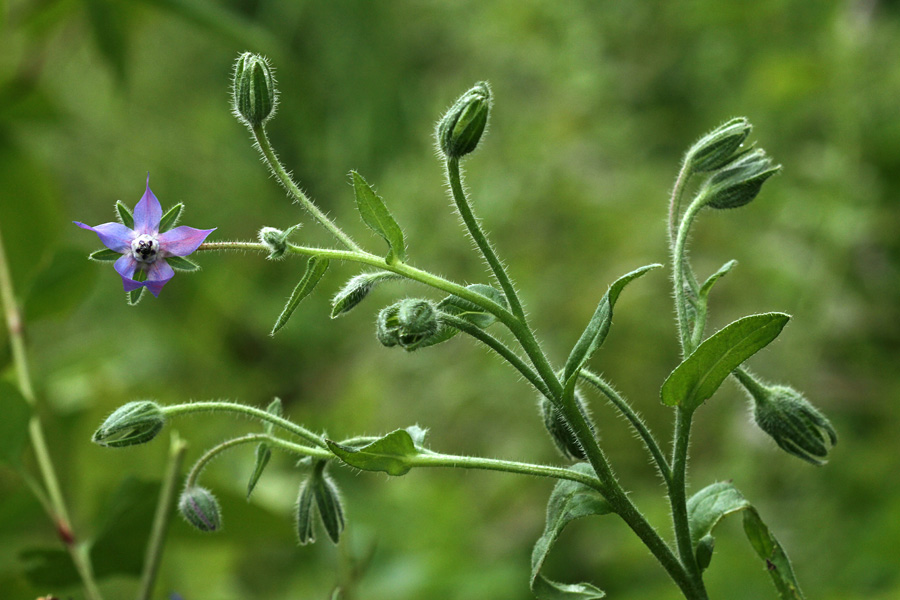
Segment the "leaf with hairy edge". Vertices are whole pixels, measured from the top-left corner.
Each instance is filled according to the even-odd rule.
[[[726,263],[717,271],[710,276],[703,284],[700,289],[699,294],[700,298],[704,300],[707,298],[710,291],[714,284],[722,277],[730,272],[737,264],[737,260],[731,260]]]
[[[795,578],[789,559],[780,544],[760,518],[757,511],[730,482],[717,482],[699,491],[687,501],[687,507],[692,545],[703,569],[708,565],[711,557],[712,531],[723,518],[731,514],[742,512],[745,532],[757,555],[765,561],[767,570],[783,600],[803,600],[803,595]]]
[[[169,256],[164,259],[174,269],[185,271],[192,271],[199,270],[200,266],[191,260],[184,257],[176,256]]]
[[[327,465],[327,461],[318,461],[315,465],[311,483],[321,521],[329,537],[337,545],[345,525],[345,520],[339,492],[335,484],[324,471]]]
[[[134,219],[133,214],[129,208],[121,200],[117,200],[115,207],[121,221],[124,225],[130,229],[134,229]]]
[[[613,308],[621,292],[628,283],[644,274],[650,270],[661,267],[661,264],[652,264],[637,269],[623,276],[614,282],[600,301],[596,310],[578,341],[573,348],[566,362],[564,370],[564,382],[576,377],[577,374],[595,351],[601,346],[607,335],[611,324]]]
[[[270,334],[273,335],[285,325],[299,304],[305,297],[311,293],[323,276],[329,265],[329,259],[314,256],[309,259],[306,272],[294,290],[291,296],[277,320]]]
[[[315,542],[314,517],[314,495],[312,475],[301,484],[299,492],[297,508],[297,528],[298,540],[301,545]]]
[[[335,296],[332,300],[332,310],[331,317],[336,318],[350,311],[366,298],[375,286],[385,281],[397,279],[401,279],[400,275],[386,271],[378,271],[374,272],[362,273],[351,278]]]
[[[31,415],[31,408],[17,388],[6,382],[0,381],[0,422],[0,460],[9,464],[16,465],[20,464],[22,454],[28,439],[28,428]]]
[[[390,246],[390,250],[385,260],[389,264],[397,260],[402,261],[406,259],[406,252],[403,232],[387,208],[383,201],[374,191],[364,178],[355,171],[351,171],[358,209],[365,224],[385,239]]]
[[[177,223],[180,217],[184,207],[184,203],[178,203],[169,209],[161,218],[159,228],[159,232],[165,232],[173,228]]]
[[[329,449],[347,465],[366,471],[383,471],[393,476],[400,476],[406,474],[412,467],[410,459],[416,457],[419,453],[409,432],[404,429],[399,429],[361,448],[355,448],[339,444],[330,440],[326,440]]]
[[[543,535],[536,541],[532,554],[531,590],[539,600],[595,600],[605,597],[605,593],[591,584],[563,584],[549,580],[540,573],[546,557],[563,529],[571,522],[579,518],[594,515],[603,515],[611,513],[612,509],[599,492],[581,483],[568,480],[560,480],[555,486],[548,503],[546,525]],[[578,463],[571,468],[586,475],[593,475],[593,471],[588,463]]]
[[[661,388],[661,399],[664,405],[681,407],[692,412],[714,393],[733,370],[758,351],[774,340],[786,324],[790,317],[782,313],[766,313],[745,317],[733,322],[706,340],[669,375]]]
[[[122,254],[107,248],[99,250],[92,253],[88,256],[89,259],[100,262],[113,262],[119,259],[122,255]]]

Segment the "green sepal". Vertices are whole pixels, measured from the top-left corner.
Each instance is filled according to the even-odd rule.
[[[531,590],[539,600],[595,600],[605,597],[605,592],[588,583],[572,584],[563,584],[549,580],[540,573],[547,555],[560,534],[569,523],[580,518],[593,515],[604,515],[612,513],[612,508],[598,491],[581,483],[568,480],[560,480],[555,486],[548,502],[545,530],[534,546],[531,559]],[[570,468],[586,475],[595,475],[588,463],[578,463]]]
[[[120,200],[117,200],[115,207],[121,222],[124,225],[130,229],[134,230],[134,219],[133,214],[129,208]]]
[[[315,542],[314,517],[314,502],[315,496],[312,483],[312,475],[301,484],[298,496],[297,511],[297,530],[298,540],[301,545]]]
[[[345,524],[344,514],[340,497],[337,487],[328,475],[323,472],[327,465],[327,461],[319,461],[315,464],[312,480],[314,493],[317,509],[326,532],[334,544],[338,543]]]
[[[778,541],[770,532],[759,516],[758,512],[730,482],[717,482],[699,491],[687,501],[687,508],[691,540],[698,561],[704,569],[709,563],[713,544],[712,531],[724,517],[739,512],[743,512],[744,529],[748,539],[759,557],[765,561],[767,570],[783,600],[800,600],[804,598],[795,577],[789,559]]]
[[[341,460],[348,465],[366,471],[382,471],[394,476],[403,476],[412,468],[412,460],[420,454],[410,433],[404,429],[398,429],[371,443],[361,448],[355,448],[339,444],[330,440],[326,440],[329,449]]]
[[[295,288],[290,298],[276,321],[270,334],[273,335],[285,325],[301,301],[312,292],[325,273],[329,265],[329,259],[313,256],[309,260],[305,274]]]
[[[184,271],[192,271],[199,270],[200,266],[185,257],[177,256],[169,256],[164,259],[174,269]]]
[[[563,381],[567,382],[575,378],[580,370],[593,354],[603,343],[608,333],[611,324],[613,308],[621,292],[627,284],[651,270],[663,266],[659,264],[651,264],[635,270],[621,277],[612,284],[599,303],[597,308],[581,336],[573,348],[565,364]]]
[[[105,249],[98,250],[90,254],[88,258],[95,261],[102,262],[112,262],[124,255],[108,248],[103,248]]]
[[[28,428],[31,416],[31,407],[18,389],[6,381],[0,381],[0,407],[2,407],[2,418],[0,418],[0,461],[16,466],[21,463],[21,457],[29,437]]]
[[[126,293],[126,298],[128,305],[133,306],[137,304],[141,299],[146,289],[144,286],[142,286]],[[147,272],[142,269],[137,269],[131,278],[135,281],[142,282],[147,280]]]
[[[721,267],[706,280],[700,288],[699,295],[701,302],[705,302],[713,286],[720,278],[729,273],[732,268],[737,265],[737,260],[730,260]]]
[[[661,389],[661,403],[670,406],[680,406],[691,412],[712,396],[729,374],[751,356],[774,340],[786,324],[790,317],[783,313],[765,313],[745,317],[731,323],[706,340],[669,375]]]
[[[383,237],[389,245],[390,249],[385,259],[386,263],[391,264],[398,260],[403,261],[407,258],[403,232],[387,208],[382,199],[374,191],[364,178],[355,171],[351,171],[357,206],[363,221],[374,231]]]
[[[247,499],[249,499],[257,483],[268,463],[271,457],[271,449],[264,441],[256,446],[254,469],[248,482],[247,495]],[[282,417],[283,411],[280,398],[275,397],[265,411],[277,417]],[[272,434],[274,426],[271,422],[263,422],[264,431],[268,434]]]
[[[332,307],[331,318],[336,318],[350,311],[363,301],[377,284],[389,280],[400,279],[401,275],[386,271],[378,271],[359,274],[350,279],[338,293],[332,298]]]
[[[169,209],[162,217],[160,221],[159,228],[160,233],[165,232],[173,228],[177,223],[180,217],[184,207],[184,203],[178,203]]]

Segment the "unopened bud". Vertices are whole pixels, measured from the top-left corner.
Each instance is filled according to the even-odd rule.
[[[752,127],[746,118],[740,117],[729,121],[723,124],[697,141],[688,151],[686,160],[690,166],[691,171],[695,173],[713,171],[725,166],[739,155],[739,149],[751,131]]]
[[[457,159],[475,150],[484,132],[487,122],[491,104],[491,95],[487,82],[479,82],[472,88],[462,95],[446,113],[438,123],[436,131],[437,142],[440,149],[447,158]]]
[[[278,94],[274,77],[267,59],[257,54],[246,52],[239,56],[235,64],[233,84],[233,110],[236,117],[252,128],[258,127],[274,115],[277,104]]]
[[[566,458],[581,460],[587,459],[583,448],[560,410],[549,401],[546,397],[542,396],[538,402],[545,427],[555,445]],[[586,404],[580,394],[576,390],[574,398],[577,407],[593,430],[593,426],[588,415]]]
[[[213,532],[221,528],[221,512],[218,502],[209,490],[198,485],[184,490],[179,500],[178,508],[181,514],[187,522],[203,532]]]
[[[385,308],[379,313],[376,325],[376,336],[381,343],[388,347],[398,345],[408,351],[413,351],[426,344],[429,339],[437,333],[440,325],[437,312],[433,304],[429,300],[408,298]]]
[[[127,403],[114,411],[93,434],[92,441],[102,446],[111,447],[123,447],[145,443],[153,439],[162,429],[165,423],[165,418],[159,405],[151,401],[137,401]]]
[[[287,238],[301,225],[297,224],[284,231],[270,227],[263,227],[259,232],[258,237],[261,243],[267,247],[269,251],[268,259],[275,260],[282,258],[286,252],[288,247]]]
[[[757,149],[735,160],[710,177],[701,193],[705,193],[708,199],[706,204],[712,208],[723,209],[735,208],[746,205],[756,197],[765,181],[780,170],[781,166],[775,164],[761,149]]]

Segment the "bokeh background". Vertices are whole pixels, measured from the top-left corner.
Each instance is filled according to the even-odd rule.
[[[163,207],[185,202],[184,224],[219,228],[211,239],[254,239],[259,227],[306,223],[295,238],[312,245],[330,242],[270,178],[228,105],[230,68],[240,50],[265,52],[276,65],[282,100],[269,134],[286,164],[323,208],[370,249],[383,249],[356,215],[347,173],[355,168],[375,185],[405,229],[412,263],[471,284],[488,278],[450,207],[430,134],[440,112],[475,81],[489,79],[496,99],[489,132],[465,168],[474,204],[511,271],[551,359],[560,364],[611,280],[639,265],[666,260],[666,198],[685,148],[702,133],[730,117],[745,114],[755,126],[754,139],[785,167],[750,207],[701,216],[691,250],[701,277],[733,257],[740,263],[713,291],[711,327],[754,312],[781,310],[795,315],[778,342],[750,362],[763,377],[802,388],[832,419],[841,437],[828,466],[817,469],[781,452],[752,424],[739,389],[729,383],[697,413],[690,479],[694,490],[730,478],[756,506],[786,547],[809,599],[872,599],[900,597],[900,487],[898,454],[900,307],[900,7],[896,1],[626,2],[533,2],[158,0],[9,0],[0,4],[0,224],[28,321],[29,350],[52,453],[82,536],[98,532],[115,492],[125,479],[160,480],[167,441],[119,451],[103,450],[88,440],[106,413],[130,399],[153,398],[166,403],[222,397],[263,406],[279,395],[293,419],[338,438],[417,424],[430,429],[430,445],[439,451],[559,463],[537,415],[534,394],[515,374],[465,338],[413,354],[382,348],[372,335],[375,312],[398,297],[428,292],[401,284],[385,285],[350,315],[331,321],[329,298],[358,268],[336,265],[277,338],[267,333],[304,268],[304,260],[267,261],[254,254],[197,255],[203,271],[178,275],[159,297],[128,307],[112,267],[84,259],[99,242],[70,221],[109,222],[117,198],[132,206],[141,196],[147,171]],[[399,478],[334,469],[350,522],[341,544],[296,545],[292,512],[301,475],[290,459],[276,455],[249,504],[243,494],[254,456],[249,448],[220,458],[202,478],[223,502],[225,530],[202,536],[177,519],[171,529],[157,596],[177,592],[186,600],[326,598],[337,584],[351,599],[527,599],[530,548],[541,532],[550,482],[501,474],[418,470]],[[624,392],[668,446],[671,413],[658,402],[658,387],[678,361],[668,279],[659,271],[630,286],[620,301],[610,337],[591,363]],[[590,580],[618,599],[675,598],[678,591],[624,525],[609,517],[566,532],[548,562],[548,574],[563,581]],[[0,597],[30,599],[48,592],[80,599],[80,590],[29,581],[21,552],[56,545],[52,528],[16,472],[0,467]],[[639,505],[668,534],[663,487],[623,421],[593,395],[594,416],[615,468]],[[707,580],[712,597],[740,600],[775,596],[736,519],[721,526]],[[209,415],[179,420],[174,426],[190,443],[189,462],[213,443],[256,427],[247,421]],[[108,598],[130,598],[137,585],[133,576],[104,577]],[[124,555],[143,540],[127,529],[120,534]],[[0,366],[11,377],[4,327]]]

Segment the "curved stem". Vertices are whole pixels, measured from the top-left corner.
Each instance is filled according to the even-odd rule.
[[[415,467],[445,467],[497,471],[542,477],[575,481],[602,492],[602,487],[598,479],[570,469],[565,468],[503,460],[478,457],[450,455],[430,452],[410,458],[410,464]]]
[[[660,473],[666,483],[670,483],[672,475],[670,466],[655,438],[639,415],[635,412],[624,398],[608,383],[600,376],[586,369],[581,369],[579,376],[599,390],[626,418],[643,441],[655,462]]]
[[[682,198],[686,184],[692,174],[689,162],[685,160],[678,175],[671,194],[669,206],[668,221],[668,233],[670,250],[674,250],[677,234],[677,226],[680,213]]]
[[[259,408],[237,403],[222,401],[206,401],[164,406],[162,410],[164,416],[169,417],[198,412],[218,411],[233,412],[261,420],[272,424],[308,441],[321,448],[328,448],[323,438],[307,429],[287,419],[279,417]]]
[[[273,173],[283,186],[312,216],[348,248],[355,251],[361,251],[360,247],[315,205],[293,180],[279,160],[272,147],[264,127],[260,126],[250,128],[259,149]]]
[[[691,225],[698,212],[702,209],[706,202],[705,195],[699,194],[688,208],[679,226],[675,245],[673,251],[673,279],[676,311],[683,358],[693,352],[692,334],[688,314],[688,300],[686,294],[685,281],[689,268],[687,264],[686,249],[687,239]]]

